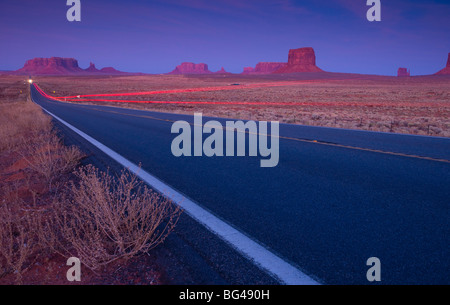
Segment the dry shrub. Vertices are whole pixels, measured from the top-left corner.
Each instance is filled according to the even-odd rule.
[[[51,118],[43,114],[41,108],[30,102],[12,102],[7,104],[0,104],[0,169],[2,170],[14,164],[19,164],[12,174],[11,180],[3,180],[0,185],[0,277],[9,274],[15,274],[17,283],[21,283],[22,275],[33,263],[44,255],[48,254],[53,247],[46,238],[48,234],[44,231],[43,220],[47,214],[45,208],[40,210],[36,207],[38,202],[45,204],[45,193],[52,190],[51,184],[63,174],[70,172],[75,168],[82,155],[77,147],[64,147],[52,129]],[[43,182],[48,183],[43,194],[34,190],[34,186],[39,187]],[[27,161],[23,167],[21,160]]]
[[[163,198],[148,188],[128,171],[123,171],[119,177],[115,178],[89,165],[75,172],[80,183],[72,183],[70,197],[58,203],[55,215],[55,224],[64,236],[59,248],[67,255],[78,257],[84,265],[93,270],[121,258],[128,259],[139,254],[146,253],[164,241],[167,236],[173,231],[180,214],[180,209],[167,199]]]
[[[52,128],[51,118],[43,113],[40,107],[30,102],[18,102],[7,104],[0,104],[0,155],[11,153],[16,157],[15,161],[20,157],[24,159],[28,164],[28,169],[38,175],[37,179],[42,180],[47,184],[50,190],[52,190],[53,181],[58,178],[63,174],[72,171],[83,155],[79,149],[75,147],[68,147],[64,146]]]
[[[167,200],[162,198],[147,188],[128,172],[123,172],[117,179],[100,172],[92,166],[80,169],[76,174],[77,183],[71,182],[65,189],[53,187],[68,178],[67,174],[75,168],[82,156],[78,147],[65,147],[52,129],[51,118],[44,115],[39,107],[29,102],[13,102],[0,105],[0,165],[3,169],[17,163],[17,177],[10,181],[2,181],[0,188],[0,278],[9,274],[15,274],[17,283],[22,283],[22,276],[35,262],[56,252],[63,255],[79,257],[85,265],[94,270],[121,257],[127,259],[138,254],[147,252],[162,242],[173,229],[180,214],[180,210]],[[45,191],[33,190],[33,186],[39,186],[46,182]],[[52,206],[50,196],[60,197]],[[26,189],[32,196],[23,195]]]
[[[27,162],[30,168],[44,179],[50,190],[52,190],[52,184],[54,180],[58,178],[63,174],[70,172],[78,163],[83,156],[82,152],[75,146],[68,147],[63,145],[57,135],[52,131],[41,134],[34,138],[35,139],[24,144],[22,156]]]
[[[12,273],[16,275],[16,279],[17,283],[21,283],[22,275],[28,268],[32,266],[45,251],[45,247],[41,240],[41,216],[39,211],[19,209],[19,206],[12,204],[2,204],[0,207],[0,277],[4,275]]]

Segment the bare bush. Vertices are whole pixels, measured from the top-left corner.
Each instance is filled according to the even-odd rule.
[[[142,184],[136,176],[127,171],[123,171],[119,177],[115,178],[106,173],[102,173],[92,166],[87,166],[76,172],[79,182],[78,184],[72,183],[70,198],[59,202],[55,215],[55,224],[62,231],[63,239],[60,245],[66,255],[79,257],[83,264],[93,270],[121,258],[128,259],[139,254],[146,253],[164,241],[167,236],[173,231],[180,214],[180,209],[167,199],[163,198]]]
[[[21,283],[22,275],[40,256],[44,251],[42,244],[40,241],[41,217],[38,212],[30,210],[26,211],[20,210],[15,204],[4,204],[0,206],[0,213],[2,217],[0,219],[0,277],[6,274],[15,273],[17,283]]]
[[[51,132],[39,135],[31,142],[26,142],[21,156],[26,160],[30,168],[45,179],[46,184],[49,186],[49,190],[52,190],[52,182],[63,174],[71,171],[76,166],[83,155],[81,151],[76,146],[67,147],[62,144],[60,140],[54,132]]]
[[[30,102],[17,102],[0,103],[0,170],[7,177],[0,185],[0,277],[14,273],[17,283],[21,283],[23,274],[32,266],[35,261],[48,254],[55,241],[48,238],[48,232],[44,232],[43,220],[46,215],[46,208],[37,208],[37,201],[47,201],[41,197],[46,195],[39,191],[35,191],[33,187],[40,188],[43,180],[50,185],[63,174],[73,170],[81,157],[81,153],[77,147],[64,147],[53,131],[50,117],[43,114],[41,109],[36,105]],[[45,187],[44,193],[52,188]]]
[[[123,172],[117,179],[100,172],[91,166],[79,170],[76,174],[77,181],[56,190],[55,185],[63,183],[83,155],[77,147],[65,147],[52,129],[51,118],[44,115],[39,107],[29,102],[0,103],[0,171],[7,177],[0,186],[0,277],[15,276],[17,284],[27,280],[25,273],[37,261],[51,257],[55,252],[60,254],[79,257],[85,265],[94,270],[101,266],[121,258],[127,259],[138,254],[147,252],[162,242],[173,229],[181,212],[167,200],[160,197],[145,187],[131,173]]]

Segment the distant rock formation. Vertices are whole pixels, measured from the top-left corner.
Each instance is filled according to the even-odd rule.
[[[448,55],[448,59],[446,67],[442,70],[436,73],[436,75],[450,75],[450,52]]]
[[[174,75],[195,74],[211,74],[212,72],[208,70],[208,65],[203,63],[198,64],[187,62],[185,62],[178,66],[172,72],[168,73]]]
[[[244,72],[241,74],[270,74],[286,66],[287,65],[286,63],[274,62],[261,62],[257,64],[255,68],[247,67],[249,68],[244,68]]]
[[[69,58],[51,57],[53,58],[37,58],[30,60],[25,63],[24,67],[18,70],[11,73],[11,74],[28,75],[136,75],[133,73],[122,72],[110,67],[99,70],[95,67],[95,64],[91,63],[87,69],[83,69],[79,67],[77,59]]]
[[[255,69],[256,68],[250,67],[244,67],[244,71],[240,74],[250,74],[254,73]]]
[[[107,75],[126,75],[131,73],[119,71],[112,67],[107,67],[100,69],[100,70],[96,68],[95,64],[91,62],[89,67],[86,69],[85,70],[86,72],[94,74]]]
[[[397,74],[398,77],[410,77],[410,71],[406,68],[399,68]]]
[[[17,74],[47,75],[66,75],[77,74],[86,72],[78,66],[78,61],[72,58],[65,58],[53,57],[51,58],[37,58],[29,60],[25,63],[24,67],[16,71]]]
[[[95,67],[95,64],[91,62],[89,67],[86,69],[85,70],[85,71],[93,73],[98,73],[101,71],[99,70]]]
[[[213,73],[217,74],[233,74],[229,72],[227,72],[222,66],[221,70],[220,70],[216,72]]]
[[[314,49],[310,47],[305,48],[293,49],[292,48],[289,52],[287,65],[274,72],[277,73],[287,73],[308,72],[324,72],[316,66],[316,58]]]
[[[257,64],[255,68],[255,73],[265,74],[269,74],[274,72],[278,70],[287,66],[287,64],[286,63],[274,62],[261,62]]]
[[[99,71],[104,74],[110,75],[121,74],[129,74],[131,73],[119,71],[112,67],[106,67],[99,70]]]

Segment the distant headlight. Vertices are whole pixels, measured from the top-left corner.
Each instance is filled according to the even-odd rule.
[[[32,81],[34,80],[30,79],[27,81],[31,84],[34,82]]]

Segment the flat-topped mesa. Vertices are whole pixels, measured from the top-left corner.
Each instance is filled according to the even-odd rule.
[[[448,55],[448,59],[447,64],[445,68],[436,73],[436,75],[450,75],[450,52]]]
[[[310,72],[324,72],[316,66],[316,58],[314,49],[310,47],[305,47],[307,48],[291,49],[289,52],[287,65],[274,72],[277,73],[289,73]]]
[[[36,58],[29,60],[25,63],[24,67],[16,71],[19,74],[42,74],[46,75],[57,74],[75,74],[85,71],[78,66],[78,61],[72,58],[67,58],[53,57],[51,58]]]
[[[410,71],[406,68],[399,68],[397,74],[398,77],[410,77]]]
[[[212,72],[208,70],[208,65],[203,63],[198,64],[187,62],[185,62],[178,66],[171,72],[169,74],[177,75],[190,74],[211,74]]]

